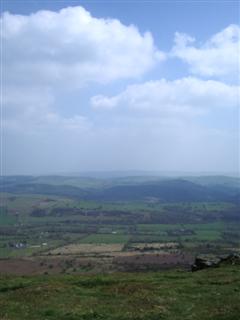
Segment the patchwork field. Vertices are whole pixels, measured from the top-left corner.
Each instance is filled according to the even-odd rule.
[[[239,208],[236,204],[215,202],[211,203],[165,203],[144,201],[140,202],[111,202],[79,200],[65,197],[24,194],[24,195],[1,193],[2,205],[0,215],[0,272],[14,272],[21,274],[25,268],[33,273],[38,273],[84,272],[104,272],[124,270],[161,269],[168,267],[181,266],[189,269],[194,257],[198,254],[221,254],[240,251],[240,222],[234,219]]]

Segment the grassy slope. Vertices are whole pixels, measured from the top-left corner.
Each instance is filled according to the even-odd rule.
[[[240,306],[240,269],[236,266],[224,266],[217,269],[211,269],[193,273],[181,271],[170,271],[154,273],[140,273],[84,276],[72,275],[27,277],[0,277],[0,320],[11,320],[20,319],[29,320],[36,320],[40,319],[51,320],[88,320],[92,319],[117,320],[158,320],[162,319],[171,320],[183,319],[220,320],[239,320]]]

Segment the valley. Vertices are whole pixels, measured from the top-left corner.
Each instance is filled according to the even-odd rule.
[[[160,180],[160,185],[168,183],[168,190],[161,194],[159,198],[153,195],[149,198],[149,191],[152,187],[152,179],[142,178],[130,178],[110,180],[96,180],[84,178],[72,178],[69,183],[65,177],[52,178],[48,177],[41,177],[41,182],[37,184],[37,190],[43,190],[46,182],[56,183],[62,188],[59,196],[59,188],[52,195],[35,193],[36,188],[20,194],[18,190],[22,185],[24,190],[29,187],[29,178],[16,177],[14,181],[12,177],[2,181],[2,191],[11,187],[12,192],[1,192],[0,232],[0,271],[19,274],[87,273],[153,270],[163,270],[179,266],[189,271],[196,255],[222,255],[240,251],[240,217],[239,202],[228,199],[235,199],[239,191],[236,178],[229,179],[226,186],[226,178],[216,179],[218,184],[209,183],[209,177],[204,182],[214,195],[220,191],[224,196],[222,200],[215,201],[210,197],[205,197],[206,190],[203,182],[196,184],[194,189],[187,189],[188,182],[181,179],[174,179]],[[108,193],[106,185],[111,185],[113,189],[120,188],[119,199],[111,200],[91,200],[87,199],[91,193]],[[122,200],[122,191],[126,187],[125,193],[130,189],[145,190],[138,200]],[[62,195],[62,190],[71,188],[77,184],[84,194],[88,194],[87,198],[81,195]],[[199,195],[194,190],[204,189],[202,193],[203,201],[198,201]],[[171,201],[162,199],[167,194],[175,198]],[[94,180],[95,186],[89,189]],[[185,198],[191,198],[191,201],[184,201]],[[176,194],[176,189],[182,191]],[[156,177],[154,183],[158,185]]]

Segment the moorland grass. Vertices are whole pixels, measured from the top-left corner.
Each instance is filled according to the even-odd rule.
[[[204,270],[194,273],[177,270],[173,271],[141,273],[119,273],[107,275],[67,275],[24,277],[0,276],[0,319],[17,320],[15,319],[34,320],[94,320],[98,319],[111,320],[188,320],[239,320],[240,308],[240,270],[238,266],[223,266],[219,268]]]

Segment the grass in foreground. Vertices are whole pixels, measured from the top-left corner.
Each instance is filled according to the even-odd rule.
[[[0,320],[6,320],[22,319],[27,320],[94,320],[100,319],[109,320],[158,320],[162,319],[171,320],[183,319],[220,320],[239,320],[240,308],[240,269],[236,266],[225,266],[215,269],[209,269],[194,273],[179,271],[171,271],[151,273],[121,273],[109,275],[98,275],[86,276],[70,275],[23,277],[14,277],[0,276]]]

